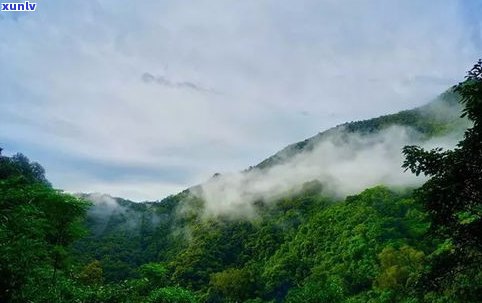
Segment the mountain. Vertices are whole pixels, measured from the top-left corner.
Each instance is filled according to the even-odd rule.
[[[461,106],[458,102],[459,98],[450,90],[448,90],[433,101],[423,106],[417,108],[362,121],[348,122],[319,133],[312,137],[290,145],[256,165],[255,168],[264,169],[283,162],[292,157],[300,153],[311,150],[318,144],[334,133],[340,131],[348,133],[355,133],[363,135],[377,133],[395,125],[409,127],[424,135],[428,138],[434,136],[440,136],[455,129],[459,130],[467,126],[466,121],[459,119]]]
[[[429,142],[454,137],[459,138],[468,125],[467,120],[460,118],[460,106],[456,95],[449,90],[431,103],[418,108],[363,121],[345,123],[287,147],[253,167],[233,175],[217,175],[203,183],[160,201],[139,203],[100,194],[81,194],[82,198],[92,201],[85,224],[91,233],[73,245],[73,258],[89,272],[92,268],[102,268],[105,288],[113,302],[140,302],[159,295],[156,291],[163,292],[162,297],[184,294],[189,300],[157,301],[153,299],[148,302],[192,302],[194,295],[202,302],[418,302],[413,295],[414,282],[420,276],[429,260],[449,248],[447,240],[426,237],[430,222],[422,206],[413,195],[413,185],[402,183],[395,187],[376,184],[347,195],[334,195],[326,183],[327,179],[309,178],[313,175],[301,176],[299,188],[283,184],[279,195],[265,196],[254,191],[245,196],[231,190],[228,186],[243,187],[257,186],[280,173],[280,168],[287,168],[283,173],[296,174],[296,162],[314,153],[329,142],[336,152],[343,153],[343,146],[354,149],[336,160],[335,166],[346,166],[343,160],[346,155],[357,157],[358,149],[373,145],[380,146],[400,135],[408,134],[407,141],[401,141],[396,144]],[[467,302],[473,302],[480,273],[472,284],[456,284],[455,288],[468,287],[475,290],[466,293]],[[431,290],[426,294],[436,299],[452,301],[454,292],[439,293]],[[214,183],[221,186],[220,198],[210,201],[209,191]],[[383,152],[400,153],[400,145],[393,149],[384,149]],[[221,212],[208,212],[210,207],[225,209]],[[399,163],[382,172],[400,169]],[[380,181],[389,181],[389,175],[382,175]],[[360,144],[351,146],[354,136]],[[403,129],[403,132],[389,132],[394,128]],[[232,177],[241,181],[229,182]],[[178,290],[168,286],[177,284]]]
[[[408,303],[479,302],[482,291],[482,274],[480,249],[481,141],[480,81],[478,77],[459,84],[456,91],[462,95],[463,112],[471,119],[459,118],[458,98],[451,90],[426,106],[364,121],[346,123],[289,146],[261,163],[244,171],[217,175],[203,183],[159,201],[138,203],[102,194],[68,194],[52,188],[42,167],[21,154],[0,157],[0,302],[194,303],[237,302],[259,303],[290,302],[377,303],[404,302]],[[428,173],[430,179],[414,176],[417,172]],[[482,74],[481,61],[475,68]],[[404,174],[403,167],[411,169]]]
[[[20,154],[10,157],[0,156],[0,252],[0,271],[4,278],[0,286],[0,301],[15,302],[190,302],[359,302],[479,302],[482,276],[476,265],[448,273],[451,280],[431,280],[432,269],[444,269],[454,252],[453,239],[449,236],[436,236],[429,232],[433,222],[424,202],[413,191],[425,181],[401,170],[402,146],[414,144],[429,147],[453,147],[469,123],[459,117],[460,108],[455,94],[448,92],[426,106],[368,120],[343,124],[287,147],[259,164],[244,171],[217,175],[203,183],[159,201],[138,203],[102,194],[81,194],[74,196],[52,188],[42,167]],[[462,226],[474,226],[477,218],[467,212],[459,214]],[[459,268],[453,262],[451,268]]]
[[[201,188],[201,184],[179,194],[165,198],[159,202],[150,202],[138,203],[123,199],[100,194],[83,194],[82,197],[93,202],[93,206],[88,213],[87,225],[91,234],[76,245],[76,250],[80,259],[84,261],[95,259],[102,260],[107,280],[121,280],[135,275],[135,268],[147,262],[169,260],[182,245],[175,237],[171,237],[173,232],[184,233],[184,228],[178,215],[179,205],[186,204],[188,200],[195,200],[202,204],[189,193]],[[266,170],[281,164],[302,153],[310,151],[333,134],[340,131],[345,134],[354,134],[366,135],[378,133],[395,125],[413,128],[427,139],[438,136],[442,136],[455,130],[462,131],[467,125],[466,121],[460,118],[460,106],[457,98],[452,92],[448,91],[432,102],[421,107],[375,118],[369,120],[346,123],[327,130],[305,140],[292,144],[253,167],[244,172],[255,170]],[[112,245],[103,246],[106,241]]]

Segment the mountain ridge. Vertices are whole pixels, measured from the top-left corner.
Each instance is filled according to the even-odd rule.
[[[466,127],[466,121],[460,118],[460,110],[461,106],[458,102],[459,98],[451,89],[449,89],[427,104],[414,108],[363,120],[346,122],[327,129],[303,140],[288,145],[260,162],[241,171],[242,173],[254,170],[264,170],[283,163],[298,154],[312,150],[315,146],[335,132],[343,131],[346,135],[356,133],[362,135],[366,135],[376,133],[395,125],[410,127],[427,138],[444,134],[458,128],[462,129]],[[200,188],[202,185],[211,179],[208,179],[199,184],[190,186],[182,191],[154,201],[135,201],[102,193],[79,193],[79,195],[92,201],[88,196],[104,195],[117,201],[121,201],[121,204],[129,203],[163,203],[163,201],[173,196],[181,195]],[[211,178],[212,179],[224,175],[216,172]]]
[[[418,131],[422,133],[434,133],[438,125],[434,122],[444,122],[458,120],[460,111],[460,107],[457,96],[451,88],[429,103],[412,109],[404,110],[394,113],[363,120],[347,122],[343,123],[320,132],[313,136],[298,142],[290,144],[251,168],[266,168],[284,161],[286,158],[291,157],[298,153],[314,147],[320,141],[331,133],[344,128],[350,133],[359,132],[362,134],[373,133],[394,124],[413,127]],[[441,107],[448,108],[452,108],[453,110],[438,117],[432,115],[436,109]],[[418,122],[422,122],[417,125],[413,125]],[[425,120],[426,117],[431,119]]]

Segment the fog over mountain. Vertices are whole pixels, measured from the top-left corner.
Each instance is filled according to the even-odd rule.
[[[385,185],[393,188],[416,187],[424,182],[425,178],[416,176],[402,169],[403,157],[402,148],[407,145],[419,145],[429,149],[437,147],[452,149],[461,138],[466,123],[460,117],[459,106],[453,103],[452,96],[444,96],[426,106],[397,114],[402,118],[407,113],[419,115],[418,119],[425,120],[426,126],[443,128],[447,126],[452,127],[434,135],[422,132],[416,128],[416,124],[402,125],[390,122],[385,126],[380,126],[367,132],[362,129],[358,131],[349,131],[351,125],[371,123],[363,121],[338,126],[314,137],[290,146],[249,170],[216,175],[205,183],[191,189],[192,193],[205,201],[205,211],[207,215],[254,216],[253,203],[257,201],[270,202],[299,191],[306,182],[317,181],[321,183],[323,193],[340,199],[359,192],[364,189],[378,185]],[[385,118],[381,117],[370,120],[375,121]]]
[[[0,7],[0,303],[319,303],[482,303],[482,17],[482,0],[345,0],[152,0],[134,1],[100,0],[37,1],[35,10],[22,11],[35,0],[15,0],[17,11]]]

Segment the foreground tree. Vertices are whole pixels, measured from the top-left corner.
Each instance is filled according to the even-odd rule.
[[[0,302],[20,302],[61,301],[61,292],[57,282],[61,271],[67,269],[69,246],[84,233],[81,222],[90,204],[80,199],[52,188],[45,177],[43,168],[39,164],[30,162],[26,156],[18,154],[11,157],[0,156]]]
[[[437,289],[451,287],[455,283],[459,283],[459,288],[451,291],[458,297],[462,296],[468,301],[472,300],[471,294],[475,294],[481,290],[482,254],[482,59],[469,72],[465,81],[455,86],[454,91],[460,95],[461,102],[464,107],[462,117],[467,117],[474,125],[465,132],[463,139],[454,150],[444,151],[439,148],[428,151],[416,146],[406,146],[403,151],[406,159],[403,166],[417,175],[422,174],[431,177],[418,191],[419,197],[424,204],[431,217],[433,233],[442,238],[447,240],[445,244],[434,257],[430,272],[427,276],[424,285]]]

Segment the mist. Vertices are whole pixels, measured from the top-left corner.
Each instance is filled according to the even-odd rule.
[[[115,222],[123,222],[122,228],[126,230],[136,230],[140,232],[143,222],[149,222],[150,225],[155,226],[166,222],[168,219],[166,215],[158,214],[153,211],[137,211],[124,203],[135,203],[126,200],[126,202],[122,203],[115,198],[105,194],[95,193],[88,194],[81,194],[80,196],[93,203],[93,207],[90,207],[88,211],[88,217],[90,221],[92,231],[95,235],[99,235],[105,232],[109,227],[112,217]],[[143,206],[147,209],[151,208],[153,204],[144,204]]]
[[[81,197],[85,198],[93,203],[94,207],[90,207],[88,211],[88,215],[92,222],[92,232],[96,235],[102,234],[105,230],[109,222],[110,217],[116,214],[122,213],[126,212],[124,208],[118,204],[116,200],[108,195],[104,194],[96,193],[92,193],[90,194],[77,194]]]
[[[269,203],[289,194],[300,191],[304,183],[316,180],[323,184],[323,193],[338,199],[342,199],[348,195],[356,194],[367,188],[379,185],[384,185],[393,188],[418,187],[425,181],[424,177],[418,177],[401,167],[403,162],[402,148],[406,145],[419,145],[426,148],[441,147],[445,149],[453,148],[461,138],[462,131],[456,131],[441,137],[436,137],[426,140],[424,136],[411,128],[396,125],[373,134],[363,135],[347,132],[344,127],[339,127],[329,132],[328,136],[316,143],[312,149],[300,153],[273,166],[261,169],[257,168],[242,172],[224,174],[215,176],[199,187],[193,188],[191,192],[205,201],[204,214],[208,216],[227,215],[233,217],[252,217],[256,215],[253,207],[253,203],[260,200]]]

